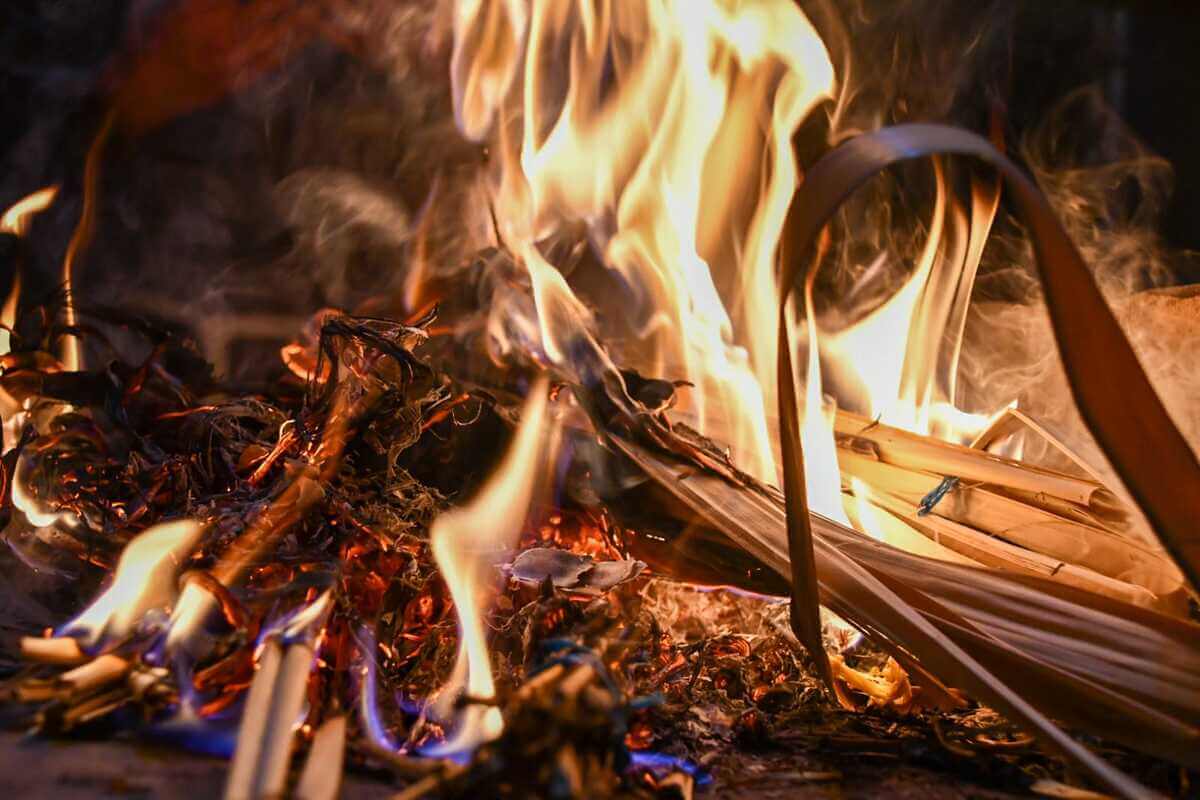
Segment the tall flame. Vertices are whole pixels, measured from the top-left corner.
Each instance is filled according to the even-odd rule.
[[[520,425],[499,467],[470,502],[441,514],[432,524],[430,537],[433,554],[449,589],[459,619],[459,655],[450,681],[441,694],[440,712],[448,712],[463,688],[473,698],[490,699],[495,692],[487,646],[484,618],[488,580],[498,556],[515,545],[532,500],[541,465],[540,454],[546,441],[547,383],[543,377],[532,386],[522,411]],[[462,712],[453,738],[436,749],[443,754],[461,753],[498,736],[504,727],[499,708],[470,704]],[[548,434],[552,444],[558,432],[555,425]]]
[[[499,166],[493,193],[498,227],[506,243],[529,254],[533,244],[566,221],[585,220],[596,248],[629,292],[625,308],[647,350],[641,356],[656,374],[682,374],[695,385],[691,400],[701,425],[728,438],[741,465],[762,478],[776,480],[763,403],[773,403],[774,371],[774,331],[769,330],[778,298],[773,262],[784,216],[798,177],[789,138],[801,119],[832,90],[833,69],[817,33],[790,0],[670,0],[532,3],[522,0],[460,0],[455,5],[452,77],[457,121],[466,136],[492,141]],[[732,319],[717,290],[716,271],[736,312]],[[545,284],[545,270],[526,257],[525,265]]]
[[[987,416],[962,413],[954,406],[955,379],[966,312],[982,252],[998,206],[999,186],[973,185],[972,215],[969,221],[958,201],[951,199],[941,162],[934,160],[936,195],[925,245],[910,276],[893,296],[849,328],[821,338],[820,348],[829,372],[834,376],[845,397],[862,411],[888,424],[918,433],[940,435],[951,439],[968,440],[987,423]]]

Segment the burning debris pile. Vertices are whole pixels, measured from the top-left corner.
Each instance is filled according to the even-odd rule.
[[[43,300],[22,292],[31,218],[55,202],[54,188],[30,196],[4,215],[0,255],[13,279],[0,315],[4,535],[16,570],[55,585],[55,626],[20,640],[21,665],[2,684],[6,709],[44,735],[126,730],[229,756],[227,798],[335,797],[345,765],[393,776],[402,796],[688,797],[709,781],[735,782],[730,752],[763,752],[798,739],[813,751],[889,752],[996,783],[1067,795],[1080,776],[1119,796],[1186,792],[1200,752],[1200,628],[1196,624],[1198,466],[1078,252],[1035,183],[985,139],[948,126],[902,125],[848,137],[800,173],[791,135],[834,91],[834,69],[817,32],[791,2],[714,3],[452,4],[449,70],[455,121],[464,138],[488,144],[490,157],[460,194],[465,263],[432,263],[434,193],[411,231],[412,253],[397,297],[374,297],[355,310],[321,309],[281,352],[284,375],[257,393],[234,390],[175,328],[71,293],[74,267],[93,243],[98,167],[109,144],[214,99],[181,94],[153,109],[139,105],[165,50],[134,59],[88,156],[81,218],[64,261],[64,292]],[[1025,227],[1067,384],[1106,464],[1018,404],[964,413],[956,384],[973,288],[1004,199]],[[815,301],[820,263],[838,249],[837,209],[878,171],[927,156],[934,164],[928,237],[897,292],[848,323]],[[284,181],[296,220],[328,212],[386,228],[409,220],[363,182],[316,170]],[[207,17],[168,16],[166,30],[186,39],[198,20],[237,21],[239,4],[216,2]],[[712,160],[740,153],[759,159],[745,176],[716,169]],[[274,4],[263,37],[289,28],[287,2]],[[250,52],[231,63],[258,72],[282,63]],[[306,37],[321,29],[321,13],[301,16]],[[1034,464],[1011,457],[1023,448],[1051,455]],[[542,65],[569,55],[570,79]]]

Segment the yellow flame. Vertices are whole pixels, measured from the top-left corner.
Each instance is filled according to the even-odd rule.
[[[802,447],[805,461],[806,488],[809,507],[831,519],[849,524],[843,505],[840,474],[833,431],[834,406],[825,402],[820,366],[819,338],[812,298],[814,272],[810,272],[804,288],[804,305],[809,346],[806,374],[805,403],[801,432]]]
[[[823,337],[820,347],[826,366],[844,392],[844,399],[885,423],[914,432],[967,442],[987,424],[989,415],[961,412],[954,404],[954,388],[966,311],[983,247],[999,204],[999,187],[972,186],[972,212],[969,219],[958,201],[951,198],[941,161],[934,160],[936,193],[927,240],[911,275],[893,296],[849,328]]]
[[[509,246],[531,245],[567,221],[587,221],[594,246],[631,294],[622,307],[600,310],[628,315],[642,344],[641,365],[656,374],[685,377],[695,385],[690,399],[701,426],[729,440],[738,461],[749,471],[774,482],[776,476],[763,406],[774,401],[774,321],[777,301],[773,261],[786,209],[798,177],[789,138],[801,119],[832,90],[833,69],[817,33],[790,0],[670,0],[531,3],[524,0],[459,0],[455,7],[452,72],[456,117],[465,135],[492,141],[498,168],[493,194],[498,227]],[[718,273],[736,315],[730,317],[713,274]]]
[[[120,638],[131,632],[148,611],[168,607],[176,597],[176,576],[180,564],[196,543],[204,526],[193,520],[180,520],[153,526],[135,537],[125,548],[117,564],[111,584],[91,606],[64,627],[63,633],[80,639],[85,645],[94,646]]]
[[[33,217],[45,210],[54,202],[59,190],[57,185],[44,188],[27,196],[9,208],[0,218],[0,232],[23,238],[28,234],[28,229]],[[10,330],[15,325],[21,286],[21,277],[19,273],[14,276],[11,289],[0,311],[0,355],[8,354],[11,350]]]
[[[531,388],[522,411],[520,425],[499,467],[470,502],[441,514],[432,524],[430,538],[433,554],[450,591],[458,617],[460,641],[458,657],[452,678],[440,695],[442,713],[452,708],[453,700],[464,688],[472,698],[493,698],[495,690],[487,647],[484,618],[488,580],[498,556],[515,545],[533,498],[534,487],[541,471],[539,456],[548,437],[552,445],[546,449],[552,453],[558,427],[554,424],[547,435],[547,381],[542,377]],[[504,727],[499,708],[471,704],[461,713],[453,738],[438,749],[443,752],[460,752],[497,737]]]
[[[60,188],[56,185],[44,188],[27,196],[9,208],[0,218],[0,232],[8,233],[23,238],[27,235],[29,223],[35,215],[47,209],[54,201]]]
[[[926,409],[918,409],[912,391],[904,392],[906,354],[920,344],[914,339],[930,335],[928,331],[915,330],[912,324],[930,276],[942,238],[946,204],[946,194],[942,171],[937,167],[937,193],[926,244],[911,276],[892,297],[850,328],[824,338],[821,344],[830,371],[842,378],[841,384],[859,390],[852,399],[871,415],[888,424],[921,433],[928,432]]]

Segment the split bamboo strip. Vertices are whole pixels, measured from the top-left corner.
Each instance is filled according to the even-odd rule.
[[[881,492],[871,492],[867,498],[869,502],[898,516],[940,544],[985,566],[1042,577],[1155,610],[1178,612],[1176,605],[1160,598],[1142,587],[1116,580],[1087,569],[1053,559],[980,532],[970,527],[934,514],[918,516],[915,507],[904,500]]]
[[[1087,526],[978,486],[964,486],[960,484],[937,502],[932,513],[1066,563],[1087,568],[1110,578],[1143,587],[1156,596],[1166,597],[1180,593],[1183,587],[1183,576],[1163,553],[1147,549],[1136,542],[1105,529]],[[903,468],[839,448],[839,466],[843,472],[860,480],[875,490],[903,499],[915,510],[921,500],[941,484],[943,476]]]
[[[1097,502],[1106,507],[1117,502],[1110,492],[1097,482],[1047,470],[966,447],[915,434],[882,424],[840,409],[834,418],[835,433],[870,441],[882,461],[908,469],[958,477],[962,479],[1046,494],[1087,507]]]
[[[337,797],[342,777],[346,735],[346,716],[338,716],[328,720],[321,725],[314,736],[310,751],[299,779],[294,795],[297,800],[333,800]]]
[[[314,661],[314,651],[311,644],[299,642],[290,645],[284,653],[265,726],[252,798],[283,797],[289,763],[295,736],[295,727],[304,703],[305,692]]]
[[[271,637],[263,647],[256,673],[250,687],[238,734],[237,744],[227,780],[224,796],[225,800],[250,800],[262,745],[264,732],[282,657],[282,648],[276,637]]]
[[[867,531],[873,538],[916,555],[949,562],[977,566],[982,565],[970,553],[955,549],[931,537],[883,504],[875,501],[876,492],[868,488],[859,481],[855,481],[854,495],[844,495],[846,510],[856,529]]]
[[[1063,441],[1063,437],[1054,431],[1050,425],[1035,419],[1017,408],[1007,408],[993,420],[987,429],[979,434],[970,446],[974,449],[987,450],[992,444],[1023,429],[1030,431],[1049,444],[1095,482],[1108,487],[1103,476]],[[1117,493],[1110,490],[1114,503],[1107,503],[1108,498],[1095,498],[1090,508],[1083,512],[1089,519],[1083,520],[1089,524],[1110,528],[1118,532],[1130,532],[1135,529],[1136,519],[1127,506],[1117,498]],[[1078,512],[1070,511],[1076,507],[1068,503],[1041,492],[1032,492],[1010,489],[1004,493],[1015,495],[1025,502],[1044,507],[1048,510],[1064,516],[1070,516]],[[1155,548],[1162,549],[1150,530],[1146,530],[1139,537],[1143,543]]]

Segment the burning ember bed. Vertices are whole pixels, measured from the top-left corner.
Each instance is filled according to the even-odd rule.
[[[7,770],[74,765],[8,779],[21,793],[154,793],[252,798],[852,796],[1193,796],[1200,762],[1200,466],[1197,462],[1200,300],[1151,226],[1166,167],[1135,143],[1095,91],[1074,93],[1026,130],[1005,112],[1008,95],[981,64],[1013,33],[1013,15],[935,13],[928,28],[954,32],[932,51],[916,4],[702,0],[632,2],[180,0],[122,5],[112,52],[43,88],[88,98],[34,120],[13,153],[55,152],[54,167],[13,172],[14,199],[0,221],[0,415],[3,419],[4,721],[34,739],[4,738]],[[107,787],[79,775],[105,759],[126,769]],[[23,24],[71,27],[36,3]],[[163,789],[163,767],[196,782]],[[109,740],[157,748],[157,763]]]

